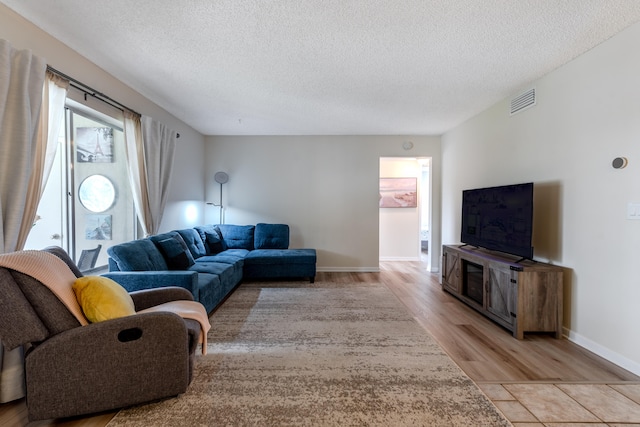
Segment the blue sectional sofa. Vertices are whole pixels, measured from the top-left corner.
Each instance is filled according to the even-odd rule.
[[[233,225],[229,224],[207,225],[172,231],[116,245],[106,249],[109,256],[109,272],[104,274],[119,283],[130,292],[138,290],[170,286],[178,286],[189,290],[197,301],[201,302],[210,313],[245,279],[271,279],[308,278],[313,284],[316,272],[316,249],[289,249],[289,227],[285,224],[261,224],[254,225]]]

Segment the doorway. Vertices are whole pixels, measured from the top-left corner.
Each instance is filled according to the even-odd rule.
[[[379,207],[379,247],[380,261],[424,261],[430,270],[430,262],[429,249],[431,233],[431,158],[401,157],[380,157],[379,177],[384,184],[384,178],[397,178],[412,179],[415,184],[415,196],[417,200],[415,204],[400,204],[394,207]],[[389,203],[382,203],[383,206],[389,206]]]

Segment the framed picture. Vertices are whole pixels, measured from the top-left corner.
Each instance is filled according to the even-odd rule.
[[[90,240],[112,240],[112,219],[111,215],[104,215],[92,214],[90,215],[85,215],[85,239]]]
[[[113,147],[114,143],[113,128],[107,127],[77,127],[75,143],[76,147],[76,158],[79,163],[109,163],[113,162]]]
[[[417,178],[380,178],[379,195],[379,208],[410,208],[417,207]]]

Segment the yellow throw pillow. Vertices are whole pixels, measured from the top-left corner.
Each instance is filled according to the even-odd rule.
[[[77,300],[88,320],[92,323],[126,316],[135,314],[135,307],[132,298],[124,288],[116,282],[106,277],[98,276],[87,276],[76,279],[73,287]]]

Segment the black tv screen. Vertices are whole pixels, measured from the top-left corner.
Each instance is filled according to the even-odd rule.
[[[533,258],[532,236],[533,222],[533,183],[519,184],[467,190],[463,190],[462,207],[461,242],[470,245],[507,253],[530,259]]]

